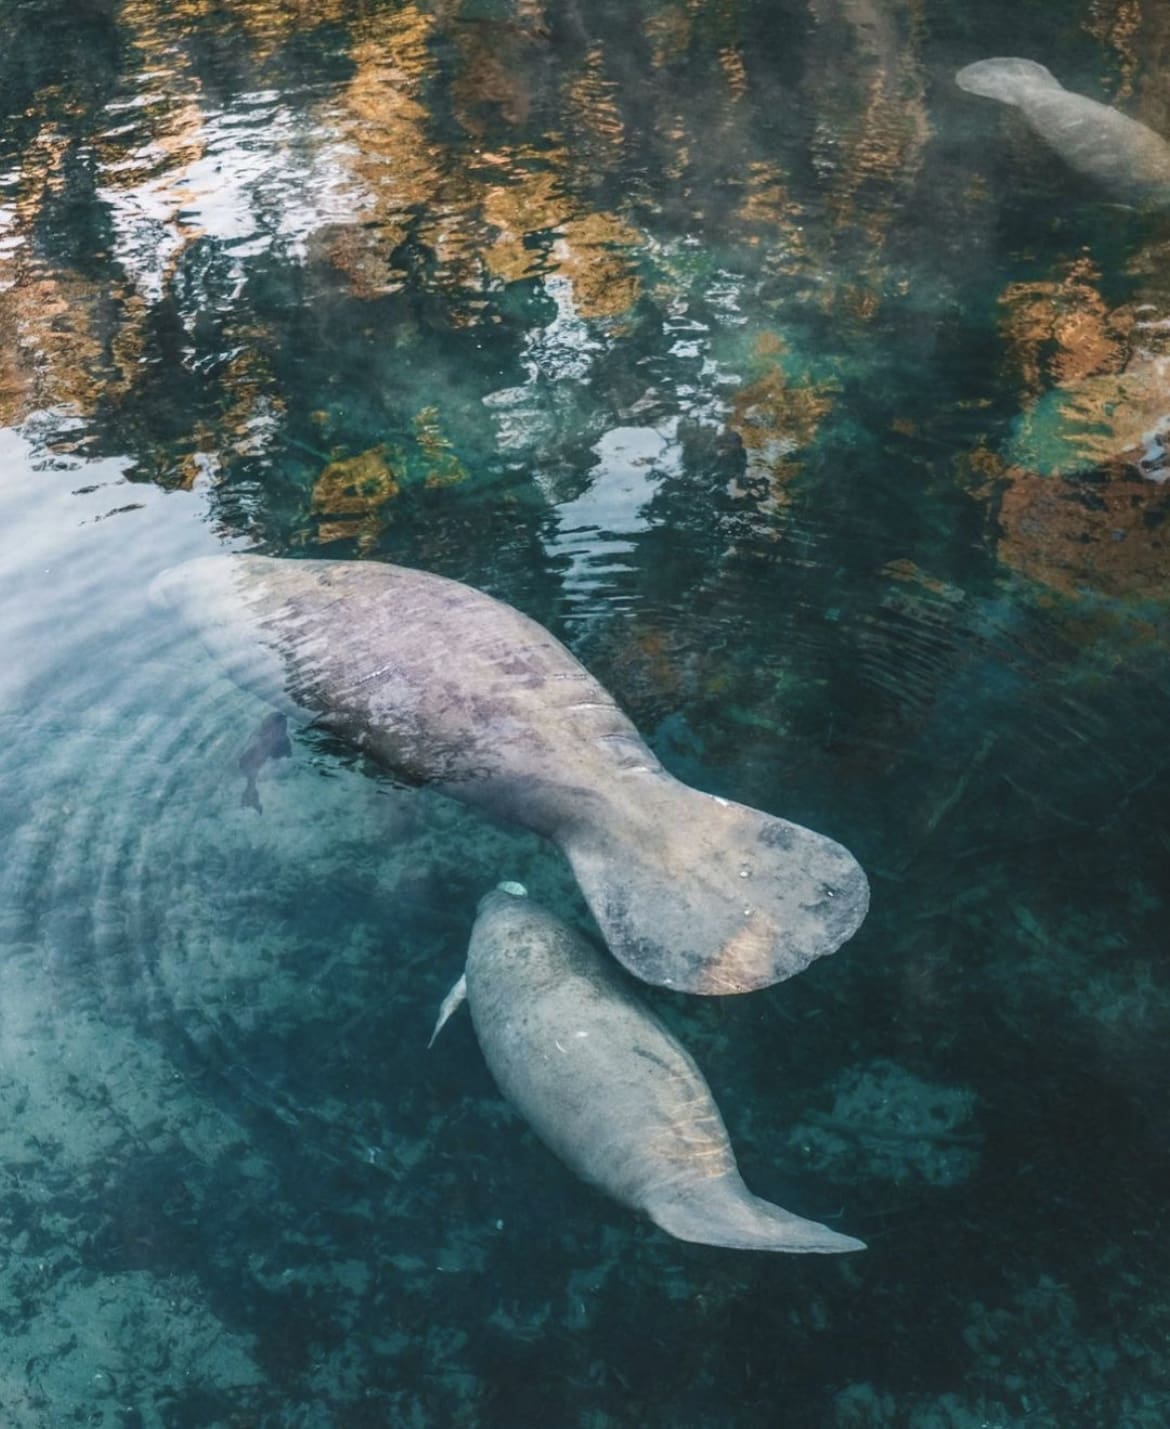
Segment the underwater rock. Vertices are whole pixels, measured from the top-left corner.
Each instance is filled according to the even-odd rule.
[[[789,1144],[814,1170],[844,1179],[863,1176],[898,1182],[916,1180],[937,1186],[957,1185],[970,1177],[979,1165],[981,1137],[971,1124],[977,1098],[968,1089],[927,1084],[890,1061],[879,1060],[847,1070],[836,1082],[833,1106],[828,1113],[808,1112],[790,1134]]]
[[[361,562],[330,563],[237,556],[192,561],[158,577],[152,593],[186,617],[234,680],[293,717],[339,736],[389,770],[548,837],[564,851],[610,949],[637,977],[680,990],[713,995],[749,991],[791,976],[850,937],[866,914],[869,889],[863,871],[843,846],[796,824],[689,788],[669,775],[610,696],[550,633],[509,606],[454,581],[401,567]]]
[[[470,942],[466,972],[442,1006],[436,1034],[465,994],[485,1060],[502,1092],[548,1146],[577,1174],[624,1204],[645,1212],[658,1226],[682,1240],[744,1249],[829,1253],[863,1249],[863,1243],[753,1196],[741,1179],[722,1119],[698,1066],[668,1030],[621,983],[606,960],[581,936],[526,897],[519,884],[504,884],[483,898]]]
[[[957,85],[964,90],[1019,108],[1032,129],[1075,170],[1094,180],[1117,197],[1162,206],[1170,203],[1170,144],[1147,127],[1111,107],[1065,89],[1044,65],[1022,58],[992,58],[966,66],[955,75]]]

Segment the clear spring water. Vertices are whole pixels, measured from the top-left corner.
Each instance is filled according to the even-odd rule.
[[[1074,175],[1006,109],[956,90],[954,69],[991,54],[1025,55],[1170,137],[1170,13],[1162,0],[708,0],[320,1],[3,0],[0,36],[0,1420],[6,1428],[201,1426],[730,1426],[1108,1429],[1170,1423],[1170,1258],[1167,1254],[1169,487],[1159,437],[1170,411],[1170,217],[1119,206]],[[459,972],[477,897],[503,876],[583,921],[568,871],[540,842],[378,777],[341,749],[305,738],[259,773],[262,814],[243,804],[239,757],[264,713],[144,600],[150,576],[179,558],[223,547],[400,561],[479,585],[550,625],[601,678],[682,778],[834,834],[870,871],[874,907],[852,943],[790,984],[730,1002],[647,996],[704,1066],[753,1189],[868,1240],[864,1255],[809,1259],[722,1252],[674,1242],[572,1179],[500,1103],[463,1017],[424,1052],[437,1005]]]

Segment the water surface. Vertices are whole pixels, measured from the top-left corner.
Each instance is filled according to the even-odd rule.
[[[708,5],[469,0],[429,3],[6,0],[0,79],[0,1419],[24,1426],[830,1426],[1160,1426],[1170,1419],[1166,1091],[1170,1007],[1167,468],[1170,219],[1108,203],[1002,108],[956,90],[953,71],[990,54],[1022,54],[1170,137],[1170,12],[1157,0],[964,6],[956,0],[716,0]],[[568,869],[540,841],[389,781],[337,746],[308,735],[259,775],[260,814],[245,804],[238,758],[266,713],[146,600],[150,577],[177,560],[221,548],[401,562],[470,582],[547,623],[605,683],[680,777],[838,837],[871,873],[873,911],[853,942],[787,985],[726,1002],[646,995],[704,1066],[754,1190],[868,1240],[863,1256],[759,1257],[678,1244],[573,1180],[505,1109],[463,1018],[426,1054],[436,1006],[459,973],[477,897],[507,876],[587,927]]]

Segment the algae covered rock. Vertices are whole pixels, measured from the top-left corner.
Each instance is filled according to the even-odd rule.
[[[878,1060],[847,1069],[833,1085],[833,1102],[829,1111],[808,1110],[789,1135],[789,1146],[816,1170],[843,1179],[878,1178],[895,1182],[918,1181],[937,1186],[957,1185],[969,1178],[978,1167],[981,1137],[973,1121],[978,1099],[970,1089],[927,1083],[891,1061]]]

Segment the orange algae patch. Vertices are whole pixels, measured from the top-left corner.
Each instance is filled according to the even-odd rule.
[[[388,522],[381,508],[398,494],[400,488],[387,463],[384,446],[378,446],[356,456],[332,462],[323,469],[314,486],[311,501],[311,512],[320,519],[315,538],[320,544],[345,539],[355,539],[360,550],[368,549]]]

